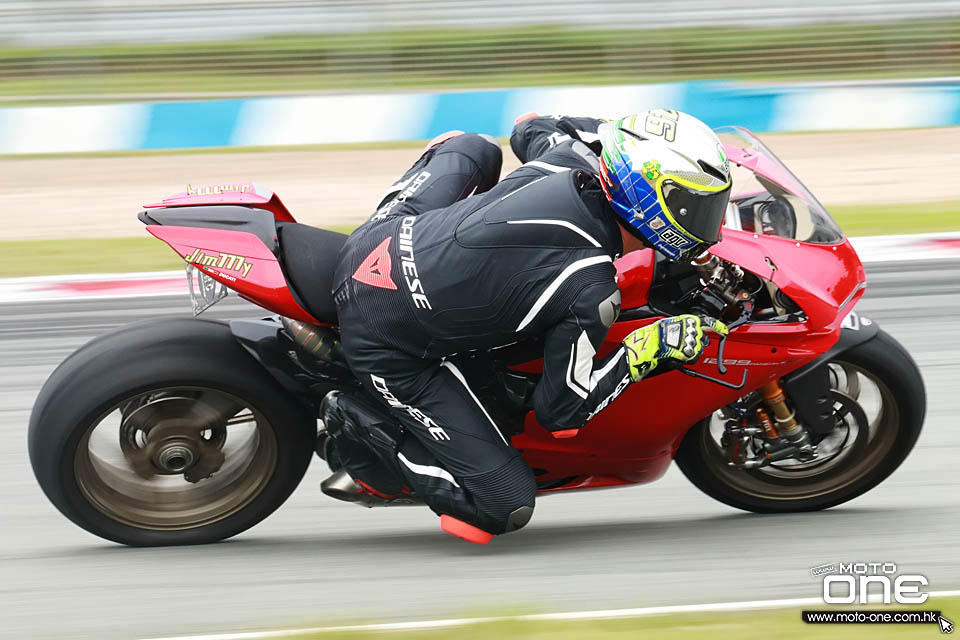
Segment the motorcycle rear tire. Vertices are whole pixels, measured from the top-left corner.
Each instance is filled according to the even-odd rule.
[[[249,529],[280,507],[298,485],[312,460],[317,421],[301,403],[284,391],[257,361],[237,343],[226,324],[215,321],[179,317],[133,324],[96,339],[77,350],[54,371],[40,392],[31,415],[28,438],[29,453],[34,473],[43,491],[58,510],[80,527],[102,538],[132,546],[194,545],[219,541]],[[236,511],[212,522],[180,529],[161,529],[135,526],[110,517],[91,503],[78,482],[76,467],[77,450],[88,430],[125,397],[169,386],[199,387],[224,392],[242,400],[266,418],[275,436],[275,464],[258,492]]]

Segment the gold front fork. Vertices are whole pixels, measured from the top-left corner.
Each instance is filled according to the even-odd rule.
[[[761,387],[761,391],[764,403],[773,411],[777,426],[777,430],[780,435],[790,439],[800,428],[797,424],[795,417],[795,413],[788,407],[783,390],[778,381],[773,381]]]

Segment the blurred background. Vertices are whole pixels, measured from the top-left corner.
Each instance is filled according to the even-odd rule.
[[[960,120],[960,1],[816,0],[792,4],[750,0],[693,0],[680,4],[619,0],[555,1],[357,0],[6,0],[0,4],[0,196],[13,216],[1,233],[4,240],[56,240],[64,235],[55,213],[69,200],[72,215],[84,221],[70,236],[93,239],[143,236],[132,212],[141,204],[183,190],[184,184],[252,179],[279,193],[299,218],[306,222],[349,229],[364,218],[377,195],[412,161],[421,142],[453,128],[508,137],[515,117],[530,111],[614,117],[658,106],[689,111],[714,126],[736,124],[771,135],[765,138],[835,211],[852,235],[903,231],[894,220],[901,202],[926,203],[910,220],[908,232],[956,229],[960,189],[947,173],[960,161],[956,126]],[[47,245],[18,245],[0,257],[0,276],[95,268],[82,258],[103,245],[83,245],[73,258],[36,261],[27,269],[22,256],[48,255]],[[138,244],[139,260],[117,254],[114,269],[140,269],[170,258],[151,245]],[[933,178],[922,190],[909,186],[903,166]],[[45,212],[44,225],[32,213]]]
[[[693,0],[680,4],[619,0],[556,1],[362,0],[7,0],[0,4],[0,196],[14,212],[56,211],[67,198],[84,223],[72,237],[130,237],[142,234],[131,210],[195,183],[252,179],[278,192],[304,222],[349,228],[363,219],[373,200],[416,156],[409,148],[450,129],[472,130],[507,137],[517,116],[530,111],[615,117],[661,105],[690,112],[714,126],[737,124],[763,133],[826,203],[843,207],[871,206],[870,211],[852,211],[845,224],[852,235],[896,232],[892,219],[900,202],[928,203],[910,222],[909,232],[954,228],[960,189],[946,172],[957,165],[960,141],[953,126],[960,123],[960,1],[816,0],[791,5],[754,0]],[[13,239],[56,239],[63,231],[30,215],[17,215],[2,233]],[[907,185],[903,164],[934,179],[921,190]],[[6,262],[23,264],[12,250]]]
[[[98,296],[96,287],[70,274],[168,271],[183,265],[166,246],[147,235],[135,216],[142,205],[198,185],[252,180],[278,193],[299,221],[348,231],[368,216],[381,194],[419,155],[425,140],[452,128],[509,136],[515,117],[528,112],[615,117],[660,106],[688,111],[715,126],[739,124],[756,131],[810,187],[851,236],[960,231],[960,0],[688,0],[681,2],[622,0],[0,0],[0,443],[0,489],[8,519],[0,561],[0,637],[141,637],[308,624],[346,617],[351,620],[443,617],[482,607],[567,610],[817,595],[808,567],[832,560],[894,561],[929,576],[934,588],[959,588],[956,473],[957,341],[947,336],[941,319],[960,310],[957,260],[868,264],[871,285],[860,307],[908,345],[926,375],[931,411],[918,448],[895,477],[847,509],[779,518],[741,516],[700,494],[674,472],[650,488],[545,499],[532,526],[481,554],[439,537],[433,516],[418,509],[372,513],[322,499],[319,463],[283,510],[231,543],[202,548],[120,549],[91,538],[54,511],[35,484],[22,442],[33,398],[54,367],[83,342],[122,323],[187,310],[184,296],[59,301],[55,295]],[[891,247],[920,258],[960,252],[960,234]],[[747,619],[749,626],[705,629],[765,639],[786,618]],[[59,289],[34,276],[68,274]],[[131,282],[116,275],[115,290],[127,296]],[[504,143],[505,171],[518,164]],[[223,305],[236,316],[257,312]],[[29,285],[38,298],[18,298]]]
[[[813,0],[793,4],[755,0],[693,0],[679,4],[623,0],[551,1],[363,0],[351,3],[340,0],[170,0],[160,3],[137,0],[8,0],[0,6],[0,79],[5,99],[55,102],[139,98],[175,98],[355,90],[499,88],[564,84],[614,84],[727,78],[778,81],[810,81],[952,76],[960,64],[960,5],[954,1],[932,0],[905,3],[894,0]]]

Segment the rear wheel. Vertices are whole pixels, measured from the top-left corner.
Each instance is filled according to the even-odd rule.
[[[296,401],[282,390],[234,339],[226,325],[216,322],[179,318],[127,327],[84,346],[57,369],[40,392],[31,419],[29,439],[31,461],[39,483],[54,505],[76,524],[101,537],[129,545],[143,546],[205,543],[227,538],[249,528],[277,509],[297,486],[312,457],[316,420]]]
[[[687,433],[676,455],[676,460],[682,472],[700,489],[717,500],[744,510],[767,513],[820,510],[846,502],[870,490],[891,474],[909,454],[920,433],[926,406],[924,386],[917,366],[900,344],[882,330],[872,339],[836,356],[828,365],[834,414],[834,429],[817,443],[818,457],[810,461],[787,460],[754,469],[732,467],[720,444],[723,427],[716,416],[701,422]]]

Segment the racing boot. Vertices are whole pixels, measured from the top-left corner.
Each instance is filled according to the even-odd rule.
[[[325,427],[317,442],[318,455],[326,460],[334,473],[321,484],[322,491],[332,497],[370,507],[395,503],[409,504],[414,502],[409,490],[405,486],[396,456],[397,442],[401,435],[399,428],[386,411],[357,392],[344,392],[332,391],[324,398],[319,411]]]

